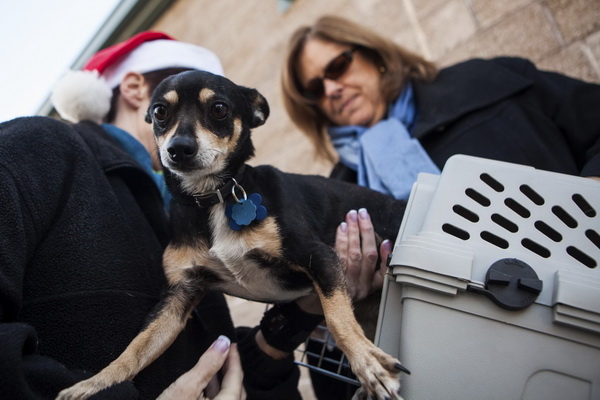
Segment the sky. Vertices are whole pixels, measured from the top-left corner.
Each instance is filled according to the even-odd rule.
[[[20,116],[34,115],[50,93],[54,84],[71,66],[84,48],[101,26],[119,1],[115,0],[20,0],[16,1],[0,0],[0,122]]]

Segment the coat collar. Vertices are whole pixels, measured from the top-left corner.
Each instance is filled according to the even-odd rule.
[[[468,113],[488,106],[516,94],[532,85],[532,81],[506,68],[499,63],[481,59],[473,59],[441,70],[433,82],[414,81],[414,86],[418,112],[414,128],[413,137],[421,138],[434,131],[440,126],[446,125]]]
[[[72,126],[86,143],[102,169],[106,170],[125,165],[134,166],[139,169],[143,170],[126,151],[122,149],[114,139],[99,125],[90,121],[85,121]]]

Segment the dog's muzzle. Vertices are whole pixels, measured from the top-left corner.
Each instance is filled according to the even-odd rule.
[[[195,156],[198,150],[198,145],[194,139],[189,137],[183,136],[179,136],[172,138],[168,145],[167,150],[171,162],[177,164],[182,164],[186,162]]]

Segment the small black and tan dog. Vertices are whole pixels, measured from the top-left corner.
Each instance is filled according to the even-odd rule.
[[[117,359],[95,376],[61,392],[59,399],[84,398],[118,382],[130,379],[159,356],[172,342],[184,327],[189,315],[207,290],[217,289],[234,296],[265,302],[289,302],[314,290],[321,300],[327,325],[340,349],[346,354],[354,372],[362,384],[361,395],[379,399],[398,398],[400,372],[406,371],[397,359],[386,354],[365,337],[352,312],[352,303],[346,289],[343,267],[333,247],[336,228],[349,209],[367,208],[379,235],[393,240],[397,234],[406,203],[367,189],[322,177],[284,173],[270,166],[253,167],[245,163],[255,154],[250,134],[252,128],[262,125],[268,117],[269,109],[265,98],[255,90],[239,86],[225,78],[201,71],[188,71],[166,79],[155,89],[148,112],[147,121],[152,123],[167,181],[174,198],[171,208],[173,237],[164,255],[164,268],[171,288],[145,327]]]

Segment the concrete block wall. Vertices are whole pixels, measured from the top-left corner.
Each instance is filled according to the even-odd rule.
[[[268,163],[290,172],[328,174],[331,164],[315,159],[312,147],[304,137],[290,122],[282,105],[279,82],[281,67],[288,38],[297,27],[311,23],[323,14],[337,14],[360,22],[434,61],[441,67],[474,57],[486,58],[501,55],[521,56],[530,59],[543,69],[556,71],[592,82],[600,83],[600,0],[305,0],[294,0],[286,11],[281,11],[279,0],[178,0],[155,25],[154,29],[164,30],[179,39],[208,47],[220,56],[227,76],[238,84],[257,88],[270,102],[271,116],[265,125],[256,129],[253,133],[257,154],[252,163]]]

